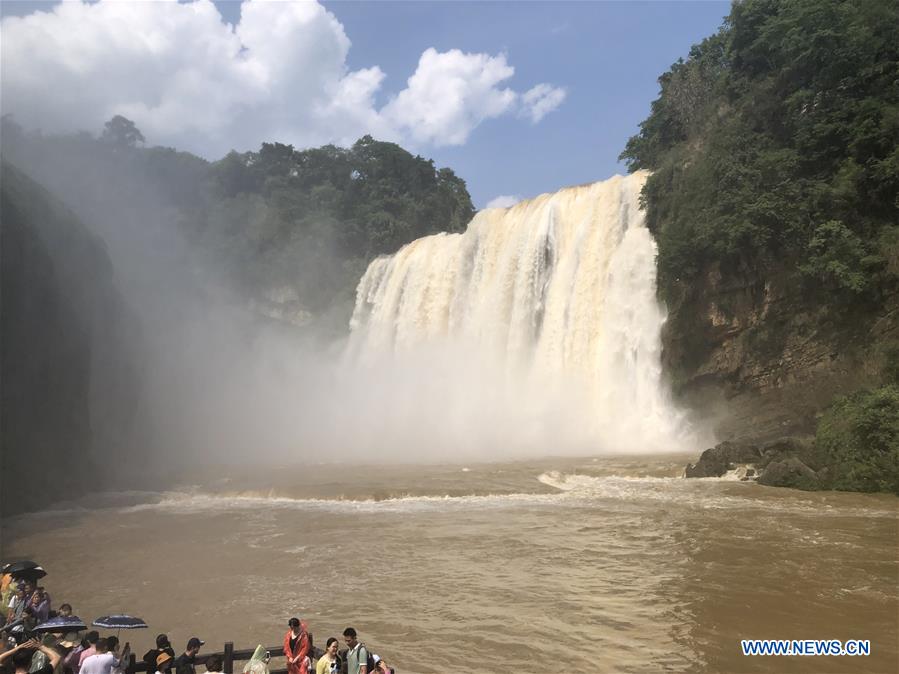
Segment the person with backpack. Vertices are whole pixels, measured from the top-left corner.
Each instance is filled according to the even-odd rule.
[[[347,674],[373,674],[374,670],[374,665],[372,656],[363,643],[359,642],[357,638],[357,631],[352,627],[347,627],[343,632],[344,639],[348,648],[346,656],[347,668]]]
[[[144,654],[143,659],[147,666],[146,672],[150,673],[158,670],[158,662],[159,656],[163,653],[168,654],[173,661],[175,653],[166,634],[159,634],[156,638],[156,648],[148,651]]]

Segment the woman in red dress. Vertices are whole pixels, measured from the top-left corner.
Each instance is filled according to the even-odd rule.
[[[310,661],[308,657],[310,649],[307,624],[297,618],[291,618],[288,623],[289,629],[284,638],[284,654],[287,659],[288,674],[308,674],[309,665]]]

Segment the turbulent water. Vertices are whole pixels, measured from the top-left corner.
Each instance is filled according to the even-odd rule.
[[[689,436],[683,416],[669,401],[661,378],[660,333],[665,315],[655,296],[655,244],[645,225],[638,197],[646,176],[645,172],[539,196],[508,209],[490,209],[480,212],[462,234],[440,234],[416,240],[392,256],[374,260],[360,282],[353,319],[352,358],[363,363],[392,353],[405,362],[419,350],[428,349],[429,361],[450,362],[452,370],[444,375],[441,387],[451,407],[457,399],[478,401],[470,407],[492,405],[503,420],[520,411],[520,422],[532,427],[536,418],[557,441],[561,430],[568,440],[599,450],[628,451],[667,450],[681,446]],[[469,407],[460,412],[470,418]]]
[[[897,556],[897,499],[891,496],[799,492],[728,480],[687,480],[679,477],[686,456],[562,459],[463,466],[348,467],[323,465],[235,471],[230,478],[197,479],[164,492],[113,494],[4,522],[2,556],[34,558],[51,572],[44,583],[56,602],[70,601],[83,619],[121,610],[146,618],[152,629],[125,635],[143,652],[158,631],[168,631],[179,648],[195,633],[218,648],[228,639],[243,647],[277,644],[292,614],[307,618],[319,644],[348,625],[356,626],[365,642],[404,672],[508,673],[522,671],[619,672],[894,672],[899,664],[899,560]],[[867,658],[744,658],[738,649],[740,638],[870,638],[873,654]]]

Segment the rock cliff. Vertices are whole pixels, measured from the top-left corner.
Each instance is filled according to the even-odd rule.
[[[31,179],[4,162],[2,166],[0,260],[3,320],[0,326],[0,365],[2,372],[2,403],[0,407],[0,475],[0,516],[28,510],[81,494],[103,479],[105,461],[121,448],[137,393],[137,380],[127,346],[136,338],[134,325],[116,289],[112,267],[103,244],[56,199]]]
[[[663,331],[664,363],[676,394],[705,418],[711,418],[718,438],[764,442],[788,435],[813,435],[816,414],[838,396],[862,387],[879,384],[885,349],[899,341],[899,294],[882,296],[875,304],[824,302],[820,290],[798,285],[787,262],[774,267],[723,271],[714,264],[687,285],[676,282],[664,290],[669,303],[669,318]]]

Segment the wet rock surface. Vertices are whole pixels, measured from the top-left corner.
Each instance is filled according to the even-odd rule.
[[[754,480],[765,486],[779,486],[813,490],[821,488],[822,481],[818,472],[822,467],[817,460],[813,442],[802,438],[786,437],[760,447],[755,444],[727,441],[704,451],[696,463],[686,465],[685,478],[721,477],[732,471],[740,469],[740,479],[744,481]]]
[[[885,346],[899,340],[899,293],[891,291],[878,305],[858,305],[836,311],[819,297],[809,296],[795,280],[792,265],[784,261],[766,266],[724,268],[718,263],[712,263],[690,283],[674,280],[660,289],[670,312],[663,331],[663,366],[671,378],[674,394],[687,406],[699,411],[715,410],[714,430],[720,437],[760,444],[786,437],[814,433],[817,414],[839,396],[861,388],[879,385]]]
[[[741,464],[756,464],[762,459],[762,454],[757,446],[750,444],[725,441],[714,447],[703,452],[696,464],[688,464],[685,471],[685,476],[689,478],[720,477],[729,471],[734,470]]]
[[[819,487],[819,479],[817,473],[796,457],[790,457],[785,459],[774,461],[768,464],[758,478],[757,483],[767,486],[777,486],[807,489],[815,489]]]

